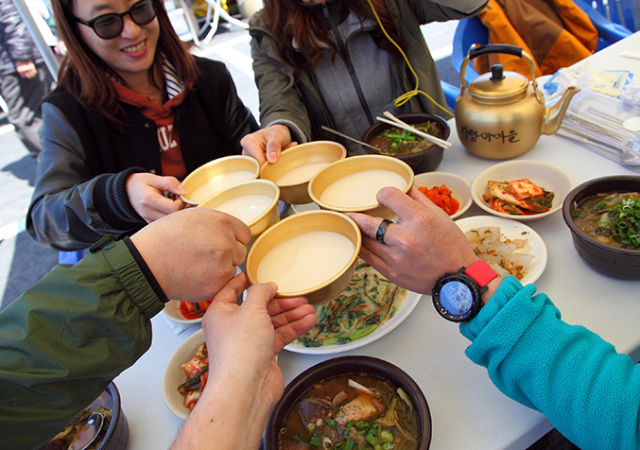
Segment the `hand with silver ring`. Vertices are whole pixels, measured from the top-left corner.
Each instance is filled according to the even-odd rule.
[[[376,239],[379,243],[385,244],[384,240],[384,236],[386,232],[389,225],[393,223],[393,222],[387,219],[383,219],[379,226],[378,227],[376,233]]]
[[[430,294],[437,278],[448,272],[456,272],[462,266],[467,267],[478,259],[461,230],[442,209],[437,206],[413,186],[407,195],[398,189],[388,187],[380,190],[377,195],[378,203],[390,209],[399,217],[393,222],[360,213],[352,213],[348,214],[358,225],[362,233],[362,242],[360,256],[369,263],[385,277],[397,285],[417,292]],[[391,233],[387,233],[389,224],[393,224]]]

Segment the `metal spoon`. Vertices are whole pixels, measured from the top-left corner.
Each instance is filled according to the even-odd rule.
[[[104,421],[104,417],[102,413],[94,412],[88,418],[85,426],[75,438],[69,447],[69,450],[85,450],[93,443],[98,436],[102,428]]]
[[[377,151],[375,152],[380,152],[380,149],[376,147],[346,135],[342,133],[323,125],[322,124],[321,128],[332,133],[359,144],[373,149]]]

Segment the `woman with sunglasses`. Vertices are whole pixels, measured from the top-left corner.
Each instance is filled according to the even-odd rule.
[[[420,24],[458,19],[475,14],[485,5],[486,0],[264,0],[264,8],[250,19],[250,29],[253,66],[260,99],[260,122],[267,128],[245,138],[242,148],[255,150],[252,154],[260,160],[276,161],[280,152],[290,141],[303,142],[322,139],[337,140],[344,144],[350,155],[365,153],[360,145],[345,141],[322,129],[323,124],[358,140],[377,117],[387,110],[393,113],[426,112],[451,118],[440,83],[438,72],[420,28]],[[429,95],[414,95],[419,90]],[[409,101],[399,99],[404,94]]]
[[[189,172],[209,161],[223,156],[240,153],[240,138],[258,128],[254,118],[238,97],[230,74],[222,63],[192,56],[173,30],[162,0],[52,0],[57,29],[68,50],[61,64],[57,89],[46,100],[43,106],[43,126],[40,132],[43,148],[37,168],[35,189],[27,218],[27,230],[41,245],[58,250],[75,250],[87,248],[105,235],[128,236],[150,222],[185,207],[179,195],[187,192],[180,182]]]

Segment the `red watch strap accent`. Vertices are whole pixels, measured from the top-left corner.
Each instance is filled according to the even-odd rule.
[[[483,259],[479,259],[468,267],[463,273],[468,276],[474,280],[478,285],[481,288],[485,287],[489,282],[498,277],[498,275]]]

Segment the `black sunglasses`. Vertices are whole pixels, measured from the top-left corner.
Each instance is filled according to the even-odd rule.
[[[109,13],[101,15],[87,21],[74,17],[76,21],[86,26],[91,27],[98,36],[103,39],[112,39],[120,35],[124,26],[123,20],[124,16],[130,15],[131,19],[138,25],[145,25],[151,22],[156,16],[156,11],[155,6],[152,0],[141,0],[131,6],[128,10],[121,13]]]

